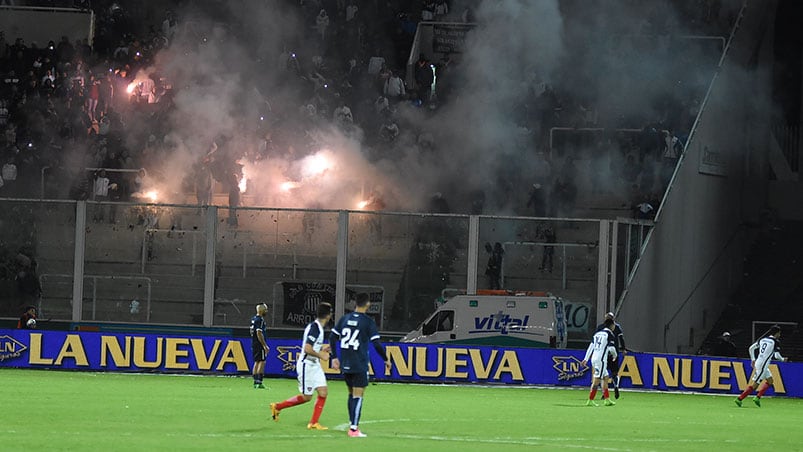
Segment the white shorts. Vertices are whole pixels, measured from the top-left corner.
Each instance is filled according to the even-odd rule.
[[[753,376],[751,379],[756,382],[764,380],[768,378],[773,378],[769,368],[770,360],[763,361],[765,362],[757,361],[756,360],[755,367],[753,370]]]
[[[305,395],[312,395],[318,387],[326,387],[327,385],[325,374],[320,364],[310,362],[305,360],[301,360],[296,367],[298,377],[299,392]]]
[[[607,366],[607,359],[601,359],[598,361],[592,361],[593,375],[594,378],[606,378],[609,376]]]

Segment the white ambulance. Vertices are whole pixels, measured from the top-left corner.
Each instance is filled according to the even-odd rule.
[[[548,293],[531,291],[519,292],[500,290],[481,290],[475,295],[458,294],[451,297],[443,304],[415,330],[407,334],[401,341],[415,343],[431,343],[551,348],[565,348],[567,343],[567,327],[563,300]]]

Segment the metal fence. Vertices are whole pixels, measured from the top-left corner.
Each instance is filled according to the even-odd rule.
[[[621,221],[559,218],[538,218],[351,211],[238,208],[236,227],[226,220],[230,210],[213,206],[153,205],[83,201],[0,200],[0,209],[9,213],[0,232],[5,272],[0,280],[7,288],[0,297],[1,316],[16,316],[20,307],[30,303],[40,307],[41,315],[54,320],[120,322],[210,326],[246,326],[257,303],[268,302],[272,327],[302,327],[320,301],[334,302],[336,313],[343,313],[357,292],[366,291],[372,296],[375,317],[384,331],[408,332],[429,315],[444,289],[455,288],[471,292],[498,284],[509,290],[544,290],[565,298],[586,317],[571,330],[586,335],[600,310],[607,310],[627,279],[615,262],[632,262],[645,233],[619,233]],[[505,245],[500,274],[487,270],[488,250],[496,242]],[[42,295],[16,287],[19,271],[37,273]],[[552,241],[543,239],[546,229],[554,234]]]

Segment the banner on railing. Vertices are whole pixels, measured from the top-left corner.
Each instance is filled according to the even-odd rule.
[[[251,339],[220,336],[192,336],[27,330],[0,330],[0,367],[69,369],[94,371],[171,372],[233,374],[250,374],[252,365]],[[375,379],[399,381],[540,385],[581,387],[590,385],[591,369],[581,364],[584,352],[580,350],[568,350],[386,343],[386,348],[392,362],[391,375],[385,375],[380,358],[371,352],[372,369],[381,372]],[[662,354],[633,353],[624,356],[620,372],[621,387],[649,390],[682,391],[734,394],[746,386],[751,370],[749,361],[736,359]],[[300,340],[269,340],[270,351],[266,365],[266,375],[295,378],[295,362],[301,349]],[[803,363],[772,363],[770,368],[775,380],[774,393],[794,397],[803,397]],[[325,371],[333,378],[338,373],[325,365]]]
[[[282,325],[303,327],[315,320],[317,306],[323,302],[329,303],[335,309],[336,287],[334,283],[310,282],[282,282],[284,302],[283,304],[284,314],[282,321]],[[377,324],[378,328],[382,329],[382,305],[384,298],[384,289],[378,286],[346,286],[346,299],[350,301],[356,298],[357,292],[364,292],[368,293],[371,303],[367,314],[373,318]],[[345,309],[348,313],[351,307],[347,304]]]

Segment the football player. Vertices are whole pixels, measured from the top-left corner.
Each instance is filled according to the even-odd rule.
[[[330,345],[335,357],[332,361],[332,367],[342,372],[349,391],[348,406],[350,420],[349,437],[363,437],[367,436],[359,430],[359,423],[364,392],[368,384],[369,356],[368,344],[370,341],[375,350],[382,358],[385,364],[386,374],[390,373],[391,366],[385,350],[379,341],[379,335],[374,320],[366,314],[370,304],[368,293],[359,293],[356,298],[356,307],[354,312],[347,314],[340,318],[330,334]]]
[[[762,382],[757,394],[752,400],[757,406],[761,406],[760,399],[774,382],[773,377],[769,369],[770,360],[774,359],[782,361],[788,361],[780,353],[780,345],[778,340],[781,334],[781,328],[777,325],[773,325],[764,337],[750,346],[749,351],[753,372],[747,387],[737,398],[734,402],[741,408],[743,399],[750,395],[758,384]]]
[[[614,337],[612,330],[614,323],[613,319],[606,318],[603,329],[595,333],[587,350],[584,358],[581,363],[584,367],[590,359],[592,364],[593,374],[589,397],[586,405],[591,406],[599,406],[594,400],[596,395],[598,386],[602,383],[603,395],[602,400],[606,406],[616,405],[609,397],[608,384],[608,378],[609,376],[607,368],[609,358],[616,359],[616,350],[613,345]]]
[[[318,423],[328,395],[327,384],[321,361],[328,361],[330,357],[329,344],[324,344],[324,327],[330,320],[332,316],[332,306],[328,303],[319,303],[316,309],[316,320],[308,324],[304,331],[302,343],[302,351],[299,355],[296,368],[300,394],[279,403],[271,403],[270,407],[273,420],[278,422],[280,410],[305,403],[311,400],[313,392],[317,392],[317,398],[310,421],[306,427],[311,430],[329,430]]]
[[[255,389],[264,389],[263,381],[264,373],[265,361],[269,351],[266,341],[267,335],[267,330],[266,323],[264,318],[268,310],[267,304],[263,303],[256,306],[256,315],[252,317],[250,327],[250,333],[252,341],[252,354],[254,362],[252,371],[254,386]]]

